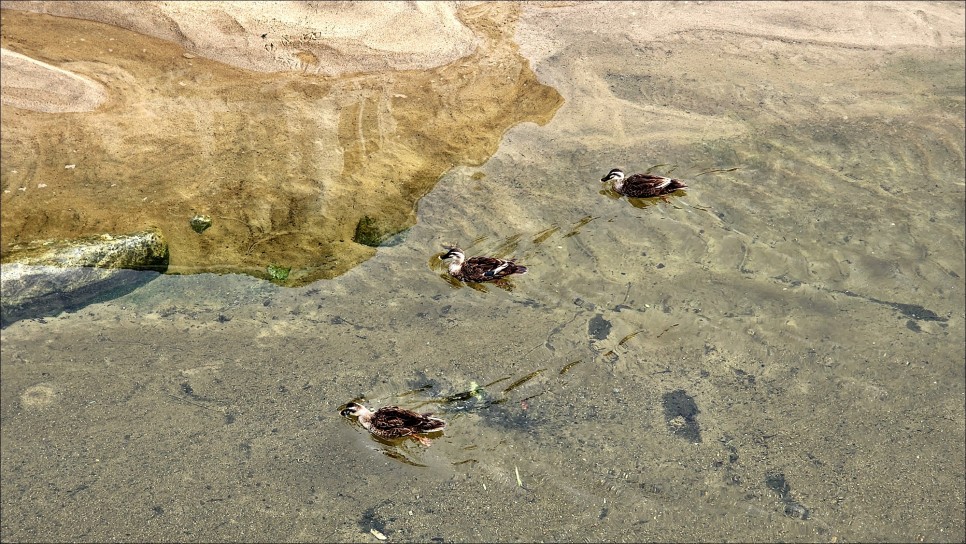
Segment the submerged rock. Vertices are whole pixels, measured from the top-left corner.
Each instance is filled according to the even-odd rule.
[[[354,242],[371,247],[399,245],[404,237],[405,228],[401,229],[395,226],[365,215],[357,224],[353,240]]]
[[[118,297],[153,279],[166,270],[168,259],[168,246],[161,234],[155,231],[147,231],[123,236],[104,235],[72,240],[35,242],[24,248],[15,248],[0,267],[0,328],[22,319],[56,315],[63,311],[74,311],[92,303]]]
[[[211,217],[207,215],[203,215],[199,214],[194,216],[190,219],[189,223],[192,229],[196,232],[200,234],[202,233],[212,225],[212,221]]]
[[[698,443],[702,442],[700,426],[697,417],[700,412],[694,398],[683,390],[677,390],[663,395],[662,402],[664,409],[666,422],[671,433],[692,443]]]

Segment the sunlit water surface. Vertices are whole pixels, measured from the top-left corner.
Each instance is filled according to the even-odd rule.
[[[121,298],[46,320],[18,322],[3,331],[3,539],[375,540],[372,529],[392,540],[963,540],[964,468],[963,53],[915,50],[884,62],[875,51],[794,49],[799,63],[826,62],[818,73],[778,62],[749,80],[752,55],[723,55],[734,43],[698,34],[651,49],[621,40],[571,48],[535,68],[543,81],[558,88],[568,101],[546,127],[524,124],[508,131],[497,154],[480,167],[454,167],[419,204],[417,224],[396,244],[338,278],[288,290],[244,275],[164,276]],[[373,406],[396,404],[437,412],[450,426],[431,446],[380,443],[338,413],[340,404],[360,397]],[[508,287],[462,288],[446,280],[436,255],[450,242],[477,253],[516,257],[531,269]],[[613,167],[668,172],[691,181],[691,189],[664,202],[618,199],[596,180]],[[875,66],[875,77],[854,80]]]

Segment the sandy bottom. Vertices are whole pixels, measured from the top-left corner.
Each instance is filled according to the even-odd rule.
[[[884,46],[839,42],[816,30],[815,39],[783,38],[769,31],[682,30],[655,41],[593,28],[600,19],[626,29],[637,14],[582,5],[526,8],[516,34],[540,82],[558,89],[566,101],[546,126],[529,123],[511,128],[489,161],[452,168],[423,199],[406,239],[337,277],[290,290],[245,275],[164,276],[121,298],[53,318],[18,322],[2,331],[2,540],[202,540],[377,541],[372,529],[394,541],[872,541],[963,541],[966,438],[964,203],[963,49],[938,15],[963,16],[958,4],[924,11],[919,24],[940,28],[929,43]],[[396,404],[436,411],[450,426],[432,445],[382,444],[337,413],[340,404],[360,397],[373,406]],[[508,289],[453,287],[435,258],[444,243],[461,243],[469,252],[514,256],[531,269]],[[616,199],[596,180],[613,167],[671,172],[690,181],[691,189],[664,202]],[[462,395],[476,383],[484,388],[477,397]],[[911,18],[891,20],[897,34]]]

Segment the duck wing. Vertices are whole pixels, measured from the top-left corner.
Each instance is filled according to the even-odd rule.
[[[497,279],[513,274],[522,274],[527,272],[527,267],[522,265],[516,264],[514,260],[507,260],[490,257],[484,257],[480,256],[471,258],[464,263],[462,270],[462,275],[473,282],[489,281]]]
[[[370,424],[387,436],[396,437],[408,436],[415,433],[424,433],[442,429],[446,425],[443,420],[433,417],[431,413],[422,414],[396,406],[387,406],[375,412]]]
[[[688,187],[686,183],[678,179],[648,174],[636,174],[624,179],[623,186],[621,192],[627,196],[643,198],[658,196],[676,191]]]

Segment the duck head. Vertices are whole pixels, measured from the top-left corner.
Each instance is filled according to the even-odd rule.
[[[344,417],[359,417],[369,413],[370,411],[364,406],[354,402],[350,402],[344,406],[340,413]]]
[[[464,262],[465,258],[465,254],[460,248],[456,247],[447,247],[448,252],[440,256],[441,260],[453,259],[455,264],[460,265]]]
[[[625,173],[620,169],[617,168],[613,169],[599,181],[603,182],[607,182],[612,181],[621,182],[625,177]]]

